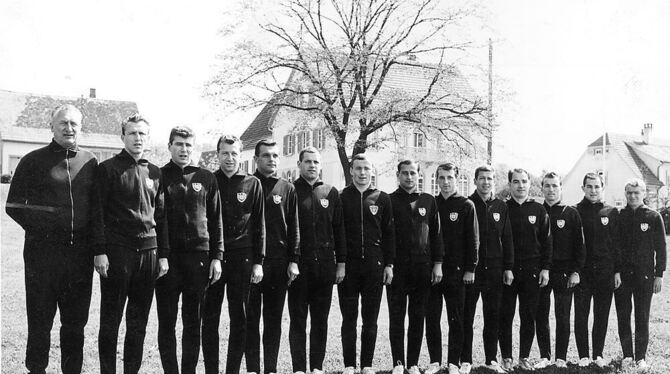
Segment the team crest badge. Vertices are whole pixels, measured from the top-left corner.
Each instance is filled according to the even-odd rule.
[[[149,189],[153,189],[154,187],[154,181],[152,179],[148,178],[146,178],[146,184]]]
[[[500,220],[500,213],[496,213],[498,212],[494,213],[493,212],[493,216],[492,214],[494,220],[497,222]]]
[[[329,204],[329,200],[324,198],[325,199],[320,199],[320,204],[321,204],[323,208],[328,208]]]
[[[608,226],[609,218],[607,217],[601,217],[601,221],[602,225],[606,226],[607,224]]]
[[[369,206],[370,212],[373,214],[371,215],[376,215],[378,212],[378,206],[376,205],[371,205]]]
[[[418,208],[418,211],[421,216],[425,216],[426,214],[426,208]]]
[[[282,196],[280,195],[273,194],[273,200],[275,204],[280,204],[282,200]]]
[[[239,192],[238,194],[237,192],[237,198],[240,203],[242,203],[246,200],[247,196],[247,194],[243,192]]]
[[[536,222],[536,216],[532,215],[533,216],[528,216],[528,220],[531,224],[535,224]]]
[[[458,213],[456,212],[451,212],[449,216],[450,220],[455,222],[458,218]]]
[[[564,228],[565,224],[565,220],[561,219],[556,221],[558,228]]]
[[[200,183],[192,183],[192,187],[195,192],[200,192],[202,188],[202,184]]]
[[[640,227],[643,232],[646,232],[648,230],[649,226],[649,224],[647,223],[642,223],[641,222]]]

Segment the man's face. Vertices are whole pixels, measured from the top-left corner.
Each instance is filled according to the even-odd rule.
[[[68,107],[58,112],[51,122],[51,130],[53,134],[54,141],[64,148],[70,148],[75,146],[79,133],[81,129],[82,115],[80,111],[70,107]]]
[[[594,203],[600,202],[602,199],[603,187],[599,179],[592,179],[588,178],[582,188],[585,197],[589,202]]]
[[[218,153],[218,157],[220,165],[220,169],[227,174],[232,174],[238,171],[240,162],[240,145],[238,141],[233,144],[229,144],[225,142],[221,142],[220,149]]]
[[[412,191],[416,188],[418,179],[418,165],[415,163],[411,163],[402,165],[400,171],[397,172],[397,179],[400,187],[407,191]]]
[[[371,181],[372,165],[369,160],[354,160],[354,161],[350,170],[353,179],[353,183],[358,187],[362,188],[366,188],[370,185]]]
[[[455,193],[457,189],[456,185],[457,183],[457,178],[455,174],[455,170],[448,170],[438,169],[437,173],[438,173],[437,179],[438,185],[442,193],[447,195],[451,195]]]
[[[141,121],[138,123],[130,122],[126,124],[125,134],[121,135],[121,138],[124,144],[124,147],[128,153],[136,157],[141,157],[145,150],[145,148],[149,138],[149,126],[145,122]]]
[[[191,163],[191,160],[194,142],[194,137],[184,138],[180,136],[175,136],[172,141],[168,146],[168,148],[171,154],[171,158],[174,163],[183,168]]]
[[[529,178],[527,174],[522,172],[514,172],[511,179],[509,183],[510,190],[513,197],[519,200],[525,200],[528,196],[530,184]]]
[[[259,155],[254,157],[256,164],[257,168],[261,174],[266,175],[271,175],[276,173],[278,166],[279,158],[279,154],[278,149],[276,145],[272,146],[261,145],[259,149]]]
[[[636,208],[644,204],[643,200],[646,195],[646,193],[641,186],[634,187],[630,186],[625,186],[625,193],[628,205],[632,208]]]
[[[321,169],[321,157],[319,153],[304,152],[302,161],[297,162],[300,171],[300,175],[306,180],[310,182],[315,181],[319,178],[320,173]]]
[[[542,185],[542,191],[546,202],[550,205],[552,205],[560,201],[562,193],[562,189],[560,180],[556,177],[552,178],[545,178]]]
[[[475,181],[475,185],[477,190],[480,195],[487,196],[493,191],[495,184],[495,177],[494,172],[490,171],[480,171]]]

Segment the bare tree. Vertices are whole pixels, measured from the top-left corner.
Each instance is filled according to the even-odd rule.
[[[459,24],[471,16],[466,10],[444,8],[446,1],[429,0],[280,0],[281,13],[275,20],[258,26],[269,37],[263,42],[255,42],[242,38],[234,48],[222,55],[223,67],[207,86],[207,94],[219,101],[237,108],[246,108],[261,105],[290,108],[324,126],[335,139],[340,162],[349,184],[351,179],[348,171],[350,158],[372,146],[368,136],[387,127],[391,134],[398,134],[403,125],[410,124],[431,136],[440,135],[457,148],[471,143],[472,128],[488,135],[489,128],[482,116],[487,109],[481,100],[467,84],[462,84],[463,78],[455,66],[449,63],[456,52],[465,50],[470,43],[453,41],[452,35],[459,35]],[[393,74],[408,70],[423,83],[415,87],[404,87],[403,82],[391,81]]]

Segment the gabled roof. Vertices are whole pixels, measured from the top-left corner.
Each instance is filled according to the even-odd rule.
[[[635,163],[637,170],[639,170],[642,178],[646,185],[663,186],[663,184],[641,159],[634,149],[634,145],[626,143],[626,147],[627,147],[631,157]]]
[[[253,149],[258,141],[265,139],[270,139],[272,136],[271,126],[275,115],[279,108],[271,102],[266,104],[252,122],[243,133],[240,138],[243,141],[243,150]]]

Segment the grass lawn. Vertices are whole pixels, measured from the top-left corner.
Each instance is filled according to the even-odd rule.
[[[1,259],[2,323],[1,334],[2,338],[1,363],[2,373],[20,373],[26,371],[24,364],[27,327],[25,309],[25,294],[22,252],[24,231],[5,214],[4,205],[9,185],[1,185],[0,198],[2,202],[1,223]],[[665,285],[662,294],[653,296],[650,326],[650,339],[647,360],[652,366],[651,373],[670,373],[670,285]],[[616,316],[613,304],[604,356],[615,359],[609,367],[602,369],[596,367],[580,368],[571,363],[567,370],[558,370],[552,367],[536,372],[541,373],[632,373],[636,370],[620,370],[621,350],[616,331]],[[99,373],[97,347],[97,333],[99,326],[99,313],[100,297],[98,276],[95,275],[89,321],[85,330],[86,340],[83,373]],[[324,370],[328,372],[341,372],[343,363],[341,353],[340,330],[341,320],[336,289],[334,295],[329,321],[329,335]],[[373,366],[380,371],[388,372],[392,367],[390,348],[388,341],[388,310],[384,298],[380,314],[376,352]],[[151,312],[144,348],[144,358],[141,373],[162,373],[157,344],[157,320],[154,306]],[[289,320],[287,310],[284,310],[283,331],[278,368],[280,373],[291,373],[291,365],[287,334]],[[58,329],[60,322],[57,313],[52,332],[51,347],[48,373],[60,373],[60,349]],[[481,337],[482,318],[480,304],[475,321],[475,333],[473,350],[475,365],[481,364],[484,358]],[[125,322],[122,322],[117,356],[118,360],[117,367],[121,367],[122,353],[122,340],[125,333]],[[574,339],[572,338],[567,359],[575,363],[578,359]],[[222,338],[228,337],[228,317],[225,311],[222,316],[221,333]],[[424,343],[419,364],[422,368],[428,365],[428,354]],[[515,356],[518,351],[518,315],[515,324]],[[471,373],[491,373],[483,367],[476,367]],[[222,340],[221,356],[224,361],[227,343]],[[534,345],[531,357],[538,358],[538,346]],[[198,372],[205,372],[201,361],[198,367]],[[446,332],[443,349],[446,357]],[[180,340],[181,331],[179,326],[176,331]],[[220,362],[220,368],[225,368],[225,362]],[[443,316],[443,327],[447,322]]]

